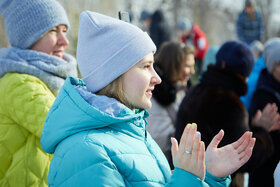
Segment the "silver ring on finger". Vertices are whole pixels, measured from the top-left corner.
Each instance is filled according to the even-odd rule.
[[[187,154],[191,154],[191,151],[189,151],[185,150],[184,153]]]

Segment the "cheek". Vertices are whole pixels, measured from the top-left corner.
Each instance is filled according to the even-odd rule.
[[[54,40],[50,39],[46,39],[41,41],[40,42],[38,45],[37,50],[48,54],[51,54],[54,48],[55,44]]]
[[[190,69],[188,68],[184,68],[182,71],[182,75],[185,76],[189,75],[190,73]]]
[[[142,82],[138,80],[136,76],[128,76],[126,77],[125,77],[123,86],[124,92],[128,95],[126,96],[130,97],[136,93],[138,93],[141,87],[139,83]]]
[[[135,74],[134,75],[131,79],[127,80],[128,81],[127,88],[130,93],[135,96],[139,96],[143,95],[149,86],[150,85],[150,81],[149,77],[142,74],[141,75]]]
[[[48,45],[47,49],[50,51],[53,51],[57,43],[57,39],[56,41],[55,38],[49,38],[47,42],[46,42]]]
[[[142,93],[146,90],[149,85],[149,83],[148,79],[145,79],[145,77],[139,77],[132,80],[133,87],[132,85],[132,87],[135,91],[136,89],[138,93]]]

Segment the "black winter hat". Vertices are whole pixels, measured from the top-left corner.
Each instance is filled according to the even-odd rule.
[[[216,62],[215,66],[223,68],[239,74],[246,78],[249,76],[252,70],[254,63],[254,58],[252,53],[248,45],[240,41],[228,41],[223,44],[219,50],[216,55]]]

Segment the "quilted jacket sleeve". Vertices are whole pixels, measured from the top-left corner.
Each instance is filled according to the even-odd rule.
[[[129,177],[135,177],[135,175],[123,177],[119,170],[112,160],[110,155],[102,145],[98,145],[87,138],[85,139],[75,135],[72,137],[57,148],[55,155],[52,161],[48,178],[48,184],[51,186],[69,187],[80,186],[86,187],[95,186],[124,186],[131,185],[131,183],[127,183],[126,178]],[[231,181],[230,177],[222,178],[215,177],[207,173],[205,181],[200,180],[199,178],[183,170],[176,168],[172,175],[171,180],[165,186],[171,187],[192,186],[204,187],[213,186],[223,187],[224,186],[228,186]]]
[[[35,77],[30,75],[24,74],[13,73],[9,73],[0,79],[0,97],[3,101],[1,103],[6,110],[7,115],[11,117],[13,121],[37,137],[40,138],[41,133],[43,128],[44,122],[48,112],[55,99],[55,97],[52,93],[42,81]]]
[[[173,173],[171,179],[171,181],[165,186],[172,187],[191,186],[204,187],[213,186],[222,187],[229,186],[231,180],[229,176],[224,178],[219,178],[212,175],[207,172],[206,173],[206,177],[204,181],[200,180],[199,178],[192,174],[181,169],[176,168]]]

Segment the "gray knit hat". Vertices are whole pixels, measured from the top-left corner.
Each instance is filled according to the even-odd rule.
[[[83,11],[80,16],[77,52],[77,58],[78,64],[83,80],[86,84],[88,90],[94,93],[102,89],[131,68],[135,64],[145,57],[148,53],[156,51],[156,47],[148,34],[137,27],[131,24],[105,15],[89,11]]]
[[[61,24],[65,24],[69,28],[70,25],[65,11],[63,7],[55,0],[0,0],[0,13],[3,17],[5,21],[5,27],[7,36],[11,46],[23,49],[28,49],[37,41],[49,30],[54,27]]]
[[[269,72],[272,73],[276,65],[280,64],[280,38],[274,38],[270,39],[265,43],[264,48],[263,57],[264,55],[266,65]]]

